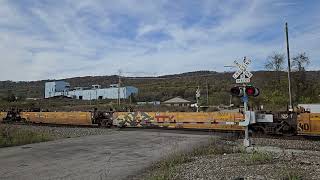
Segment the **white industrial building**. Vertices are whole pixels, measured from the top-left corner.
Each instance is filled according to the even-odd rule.
[[[303,108],[307,111],[311,112],[312,113],[320,113],[320,104],[298,104],[298,107],[302,107]]]
[[[76,87],[72,89],[71,90],[70,85],[68,82],[62,81],[55,81],[51,82],[46,82],[45,85],[45,98],[57,97],[58,96],[63,96],[76,99],[88,100],[101,99],[118,99],[118,95],[121,99],[127,99],[130,95],[139,93],[137,88],[132,86],[118,87],[118,84],[113,84],[112,86],[111,84],[109,88],[103,88],[102,89],[100,85],[94,85],[93,84],[91,88],[85,87]]]

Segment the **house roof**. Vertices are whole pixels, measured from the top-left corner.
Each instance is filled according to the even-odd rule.
[[[164,104],[168,104],[181,103],[190,103],[192,102],[179,97],[174,97],[176,98],[173,98],[163,102]]]

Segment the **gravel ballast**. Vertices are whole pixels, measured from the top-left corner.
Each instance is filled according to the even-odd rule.
[[[309,150],[320,151],[320,140],[319,138],[315,139],[305,139],[301,138],[301,140],[283,139],[279,138],[275,139],[271,138],[253,138],[253,143],[258,146],[271,146],[283,148],[288,149],[292,149]]]
[[[181,165],[177,168],[178,179],[249,179],[288,179],[290,175],[297,178],[306,179],[319,179],[320,175],[320,170],[318,162],[316,162],[320,160],[319,156],[313,157],[308,156],[306,157],[300,154],[295,157],[289,157],[285,155],[281,155],[273,154],[274,157],[269,161],[263,162],[264,161],[258,162],[248,163],[244,160],[251,155],[238,153],[236,154],[231,154],[212,156],[200,157],[195,159],[195,161]]]
[[[254,139],[256,150],[247,151],[246,149],[242,147],[242,139],[234,140],[233,141],[220,139],[220,141],[224,144],[224,148],[228,148],[228,144],[231,144],[233,148],[237,143],[238,151],[231,152],[226,151],[225,153],[201,155],[200,156],[189,154],[189,160],[185,162],[177,164],[173,167],[160,169],[155,168],[145,173],[143,179],[171,179],[188,179],[186,180],[201,179],[228,179],[232,180],[249,179],[267,180],[272,179],[278,180],[279,179],[313,179],[315,180],[320,178],[320,156],[319,141],[301,140],[271,139],[273,138],[259,138]],[[214,144],[210,146],[213,148],[218,147]],[[221,144],[218,140],[215,143]],[[261,150],[257,151],[258,147]]]

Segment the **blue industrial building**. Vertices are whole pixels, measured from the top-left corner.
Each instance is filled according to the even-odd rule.
[[[45,98],[49,98],[53,97],[62,96],[77,99],[87,100],[102,99],[118,99],[119,96],[122,99],[127,99],[130,95],[139,93],[137,88],[132,86],[118,87],[118,84],[114,84],[107,88],[103,88],[102,89],[100,85],[94,85],[93,84],[91,88],[85,87],[76,87],[72,89],[71,90],[70,85],[68,82],[62,81],[55,81],[51,82],[46,82],[45,85]]]

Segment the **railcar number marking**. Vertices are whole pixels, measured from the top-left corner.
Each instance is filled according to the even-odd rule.
[[[299,127],[304,131],[308,131],[310,128],[308,123],[299,123]]]

